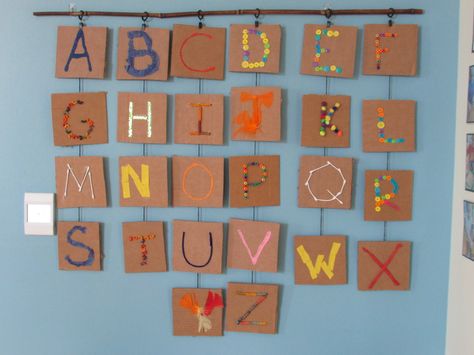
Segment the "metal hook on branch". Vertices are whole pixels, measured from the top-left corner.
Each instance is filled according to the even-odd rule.
[[[199,20],[199,24],[198,25],[199,29],[202,29],[203,25],[202,19],[203,21],[204,17],[204,16],[201,9],[200,8],[197,12],[197,16]]]
[[[79,25],[81,28],[85,26],[84,17],[87,14],[82,10],[81,10],[79,15],[78,16],[79,21]]]
[[[332,9],[328,8],[324,10],[324,16],[326,17],[327,21],[327,26],[329,29],[332,25],[332,22],[330,20],[333,15],[333,13]]]
[[[254,14],[255,20],[255,27],[258,28],[260,23],[259,24],[259,20],[258,20],[261,14],[261,10],[258,8],[256,8],[256,13]]]
[[[145,11],[143,16],[141,16],[142,22],[142,30],[145,30],[148,25],[147,26],[147,22],[149,19],[149,13],[146,11]]]
[[[388,13],[387,14],[388,18],[389,18],[388,24],[391,28],[393,25],[393,19],[392,19],[395,14],[395,10],[394,8],[390,8]]]

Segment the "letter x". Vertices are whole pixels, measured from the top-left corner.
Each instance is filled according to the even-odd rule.
[[[363,251],[368,254],[373,261],[379,266],[381,270],[379,272],[374,278],[369,285],[369,289],[372,289],[379,280],[381,276],[385,273],[392,281],[394,285],[399,286],[400,283],[389,270],[388,267],[395,257],[398,252],[403,246],[400,242],[395,247],[390,255],[387,260],[383,263],[371,252],[366,248],[362,248]]]

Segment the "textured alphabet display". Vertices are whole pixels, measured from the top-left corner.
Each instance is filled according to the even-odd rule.
[[[233,72],[247,72],[278,73],[280,70],[280,57],[281,35],[281,29],[280,25],[272,25],[262,24],[257,27],[253,24],[231,24],[230,29],[229,70]]]
[[[322,76],[350,78],[354,76],[355,61],[357,40],[357,27],[349,26],[332,26],[328,28],[324,25],[305,24],[304,29],[304,36],[302,49],[301,66],[301,74]]]
[[[152,156],[146,157],[134,156],[136,157],[119,157],[120,196],[120,206],[125,207],[143,206],[154,207],[168,207],[169,202],[168,193],[168,172],[167,157]]]
[[[318,95],[310,94],[303,96],[302,105],[302,116],[301,145],[307,147],[350,147],[350,126],[351,100],[350,96]]]
[[[279,286],[270,284],[256,284],[234,283],[228,283],[226,295],[226,331],[273,334],[277,334],[278,320]]]
[[[174,135],[174,142],[184,144],[198,144],[223,145],[224,116],[224,95],[203,95],[178,94],[175,96]]]
[[[172,56],[171,61],[171,75],[177,77],[210,79],[223,80],[224,78],[226,34],[226,29],[222,28],[204,27],[200,28],[196,26],[174,24],[173,29]]]
[[[362,121],[363,150],[366,152],[408,152],[415,151],[415,126],[416,102],[408,100],[365,100],[363,103],[362,115],[363,123]]]
[[[236,219],[229,219],[227,264],[228,268],[232,268],[268,272],[278,272],[278,252],[280,228],[280,224],[269,222],[255,221]]]
[[[418,37],[419,29],[417,25],[410,24],[406,25],[399,25],[395,24],[391,26],[387,25],[368,24],[364,26],[363,75],[372,75],[415,76],[417,72],[418,50]]]
[[[224,158],[212,157],[180,157],[174,156],[172,161],[173,165],[173,206],[187,207],[191,206],[198,207],[223,207],[224,196]]]
[[[108,132],[106,94],[104,91],[97,93],[60,93],[51,95],[51,101],[52,123],[54,138],[54,144],[57,146],[69,146],[93,144],[103,144],[108,143]]]
[[[117,141],[126,143],[159,144],[166,144],[167,140],[167,95],[158,93],[142,93],[118,92]]]
[[[178,288],[173,288],[172,293],[173,321],[173,335],[178,336],[223,336],[223,313],[224,305],[222,289]]]
[[[324,208],[347,209],[351,209],[353,159],[349,158],[345,158],[321,156],[301,156],[300,165],[298,195],[298,207]]]
[[[100,224],[95,222],[69,222],[61,221],[57,223],[59,269],[64,270],[77,271],[81,270],[90,271],[101,271],[101,259]]]
[[[409,290],[410,286],[411,256],[411,242],[403,241],[378,242],[370,241],[358,241],[358,289],[363,291],[382,290]]]
[[[318,285],[324,285],[347,284],[347,249],[346,245],[347,237],[343,236],[296,236],[294,239],[294,270],[295,284]]]
[[[103,79],[105,75],[106,52],[107,42],[107,27],[58,26],[57,41],[56,64],[56,78],[80,78]]]
[[[282,102],[281,95],[281,88],[275,87],[235,87],[231,89],[231,130],[232,140],[259,141],[280,141],[281,137],[281,106]]]
[[[163,272],[167,271],[167,264],[163,230],[163,222],[130,222],[122,223],[122,231],[124,254],[125,273],[131,273],[158,272]]]
[[[229,185],[230,207],[274,206],[280,205],[280,156],[239,156],[229,158],[229,172],[230,170]]]
[[[365,172],[365,210],[364,217],[366,221],[402,221],[411,220],[412,216],[412,205],[413,175],[413,171],[403,170],[369,170]]]
[[[218,274],[222,273],[223,242],[223,238],[224,227],[223,223],[211,222],[202,222],[175,220],[173,223],[173,270],[176,271]]]
[[[118,40],[117,63],[117,79],[122,80],[160,80],[165,81],[168,79],[169,57],[169,49],[170,31],[166,29],[146,27],[147,28],[125,28],[121,27],[119,30]]]
[[[107,207],[107,199],[104,172],[104,165],[102,157],[85,156],[81,157],[55,157],[56,184],[56,195],[58,208],[87,207]]]

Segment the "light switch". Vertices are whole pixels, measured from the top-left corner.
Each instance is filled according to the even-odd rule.
[[[25,193],[24,198],[24,231],[26,235],[54,235],[54,193]]]

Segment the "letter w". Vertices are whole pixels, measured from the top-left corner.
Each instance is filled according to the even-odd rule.
[[[329,255],[329,260],[328,264],[325,260],[325,256],[320,254],[317,257],[314,265],[310,257],[302,244],[296,249],[302,261],[308,269],[310,273],[311,278],[314,280],[318,278],[319,273],[323,270],[327,277],[331,280],[334,276],[334,270],[335,262],[336,258],[342,244],[333,242],[331,248]]]
[[[141,179],[131,165],[127,163],[127,165],[121,167],[121,176],[122,192],[123,198],[127,199],[131,197],[130,186],[130,177],[131,177],[141,197],[148,198],[150,197],[149,174],[149,166],[145,164],[141,164]]]

